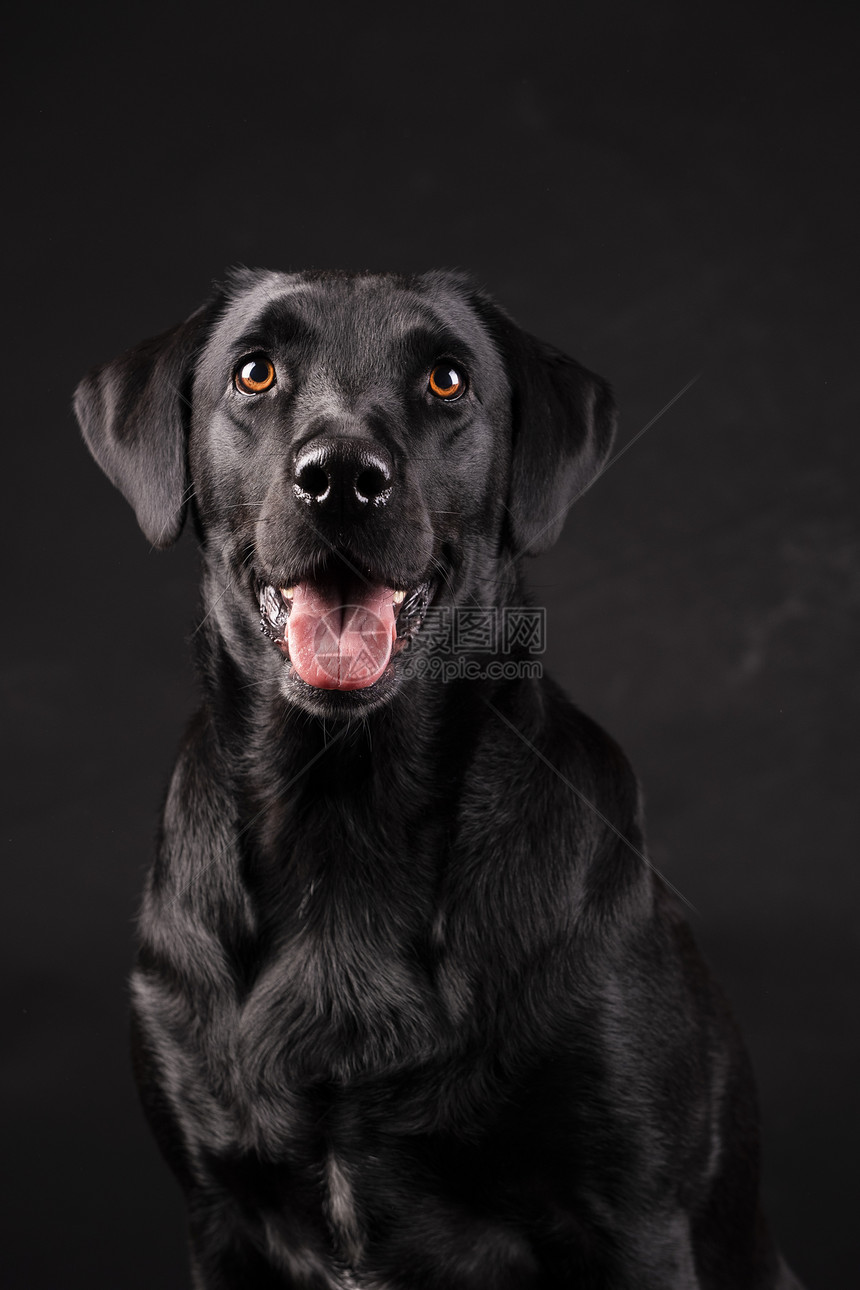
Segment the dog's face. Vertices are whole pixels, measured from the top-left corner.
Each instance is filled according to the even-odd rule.
[[[599,469],[610,447],[613,424],[611,399],[603,381],[521,331],[462,274],[432,273],[410,278],[389,275],[291,274],[243,271],[187,322],[91,374],[79,387],[75,406],[88,444],[99,462],[136,508],[141,527],[157,546],[174,541],[191,507],[206,556],[209,607],[229,648],[247,671],[275,675],[283,697],[318,716],[366,712],[391,698],[401,684],[401,652],[419,631],[430,603],[492,603],[500,594],[500,575],[520,554],[541,550],[556,538],[568,505]]]

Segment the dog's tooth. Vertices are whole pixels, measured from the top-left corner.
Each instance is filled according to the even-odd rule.
[[[405,590],[399,590],[394,592],[393,597],[393,603],[397,605],[401,604],[405,598],[406,594]]]

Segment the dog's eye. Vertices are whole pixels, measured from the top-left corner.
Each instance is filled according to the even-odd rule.
[[[234,381],[237,389],[244,393],[253,394],[262,392],[270,388],[275,380],[275,370],[271,361],[264,355],[256,355],[241,362],[236,369],[234,375]]]
[[[466,386],[465,374],[449,362],[444,362],[435,366],[432,370],[429,377],[429,389],[435,396],[449,401],[459,398],[465,390]]]

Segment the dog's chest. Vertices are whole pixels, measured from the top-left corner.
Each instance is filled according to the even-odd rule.
[[[301,842],[277,848],[268,871],[248,878],[258,920],[253,976],[235,959],[240,1003],[234,1022],[237,1059],[255,1080],[267,1073],[285,1071],[295,1080],[345,1080],[416,1063],[438,1046],[440,995],[436,978],[437,950],[430,945],[433,916],[434,859],[420,853],[415,840],[377,833],[378,847],[370,848],[367,839],[372,833],[368,820],[351,821],[334,809],[322,813],[326,825],[300,830]],[[409,862],[409,880],[404,880],[401,853]],[[433,850],[427,830],[422,840],[427,850]]]
[[[429,1052],[437,1005],[431,980],[406,946],[393,939],[352,929],[334,938],[310,926],[298,926],[271,957],[249,989],[235,1017],[237,1060],[255,1074],[278,1069],[297,1080],[332,1079],[338,1080],[416,1061]]]
[[[180,1000],[165,984],[151,979],[137,991],[138,1006],[160,1055],[162,1070],[183,1071],[183,1078],[171,1080],[171,1097],[182,1120],[196,1124],[196,1135],[205,1140],[217,1123],[219,1139],[229,1138],[238,1150],[252,1149],[271,1161],[305,1150],[305,1120],[319,1118],[314,1090],[399,1077],[436,1060],[448,1021],[437,982],[410,942],[388,929],[358,924],[341,909],[336,929],[315,920],[310,899],[304,911],[287,922],[287,932],[269,948],[253,978],[231,969],[226,953],[224,967],[233,988],[189,992]],[[346,1214],[347,1172],[315,1144],[312,1152],[332,1181],[333,1213]]]

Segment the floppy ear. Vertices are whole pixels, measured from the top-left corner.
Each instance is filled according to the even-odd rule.
[[[600,472],[609,454],[615,433],[615,405],[610,386],[564,353],[524,332],[493,302],[484,297],[477,304],[505,360],[512,389],[513,445],[508,502],[511,541],[517,555],[536,555],[552,546],[560,535],[569,508]]]
[[[190,407],[189,396],[194,362],[207,332],[210,310],[207,305],[162,335],[145,341],[113,361],[93,370],[78,386],[74,398],[74,408],[83,436],[94,458],[134,508],[142,531],[153,545],[164,548],[177,540],[184,521],[187,480],[186,446]]]

